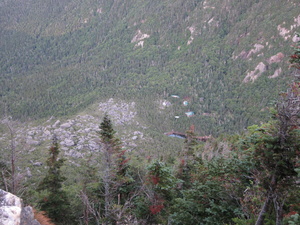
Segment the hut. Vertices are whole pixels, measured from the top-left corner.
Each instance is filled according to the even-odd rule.
[[[185,113],[187,117],[191,117],[195,115],[196,114],[192,111],[188,111],[190,112],[185,112]]]

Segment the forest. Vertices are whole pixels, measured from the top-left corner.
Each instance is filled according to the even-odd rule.
[[[100,124],[98,135],[101,143],[99,151],[86,155],[77,166],[72,165],[68,160],[60,156],[60,149],[57,138],[53,136],[52,143],[49,149],[43,176],[36,180],[18,180],[17,165],[15,159],[14,139],[11,139],[10,158],[10,166],[1,159],[1,188],[16,194],[21,194],[27,204],[32,204],[37,208],[55,224],[188,224],[225,224],[256,225],[269,224],[280,225],[299,224],[300,198],[299,186],[300,166],[299,161],[300,151],[300,130],[299,125],[300,91],[299,76],[297,72],[295,78],[290,84],[286,91],[280,94],[274,108],[270,109],[271,120],[264,124],[249,126],[244,134],[224,135],[210,139],[205,142],[199,142],[193,129],[187,130],[183,147],[176,157],[170,158],[154,158],[138,159],[133,155],[129,156],[127,150],[116,136],[116,132],[113,127],[113,123],[106,113]],[[295,47],[295,51],[290,58],[291,66],[300,71],[300,40]],[[73,174],[64,174],[63,167],[73,167]],[[132,162],[139,160],[138,165]]]
[[[167,114],[163,119],[158,116],[154,106],[157,100],[170,98],[173,94],[189,98],[191,103],[188,110],[195,111],[195,117],[190,117],[190,123],[201,129],[200,135],[217,135],[246,129],[250,125],[268,120],[267,107],[285,87],[290,79],[286,57],[273,62],[271,58],[279,53],[284,56],[288,55],[293,35],[299,25],[298,18],[297,1],[278,0],[275,4],[264,1],[250,0],[246,2],[235,0],[228,1],[214,0],[207,1],[201,0],[152,1],[134,0],[100,1],[90,0],[83,3],[79,1],[43,1],[33,0],[25,2],[18,0],[12,1],[1,1],[0,14],[0,73],[0,114],[9,116],[22,121],[39,119],[54,116],[70,116],[83,110],[95,102],[113,97],[138,102],[138,111],[141,118],[148,123],[152,130],[161,129],[185,131],[186,121],[181,118],[174,124],[175,113],[184,115],[184,109]],[[243,82],[247,73],[254,70],[262,62],[266,71],[254,81]],[[272,78],[276,71],[281,71],[279,76]],[[166,128],[160,125],[164,119]]]
[[[0,188],[21,197],[26,205],[32,205],[43,218],[49,218],[48,224],[65,225],[161,224],[246,225],[300,225],[300,118],[300,39],[298,31],[300,26],[299,4],[297,0],[277,0],[275,5],[272,1],[254,0],[168,0],[164,1],[128,0],[88,0],[83,2],[76,0],[0,0]],[[88,116],[87,110],[97,112],[93,107],[111,100],[129,103],[119,107],[136,106],[130,113],[137,115],[129,126],[123,124],[106,113],[98,120],[96,136],[88,135],[92,130],[81,123],[80,127],[67,123],[59,124],[74,130],[69,135],[86,135],[92,145],[85,145],[77,149],[79,141],[65,145],[58,139],[65,136],[57,126],[49,125],[54,134],[41,125],[50,120],[65,121],[69,118]],[[51,140],[37,140],[37,130],[26,129],[36,123],[43,134],[52,135]],[[184,138],[172,138],[163,134],[172,131],[183,134]],[[136,136],[128,136],[133,145],[124,136],[134,132],[144,135],[143,139]],[[25,141],[20,136],[36,137]],[[208,138],[201,141],[202,135]]]

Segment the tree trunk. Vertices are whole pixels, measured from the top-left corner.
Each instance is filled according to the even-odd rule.
[[[278,195],[276,195],[273,199],[274,206],[276,215],[276,225],[280,225],[284,224],[282,223],[283,219],[283,207],[284,201],[280,202],[280,199]]]
[[[271,202],[272,198],[272,197],[271,193],[269,193],[260,212],[257,220],[255,224],[256,225],[263,225],[264,223],[265,215],[267,212]]]
[[[112,173],[111,169],[112,171],[111,147],[109,144],[105,144],[104,151],[105,169],[103,180],[104,184],[104,196],[105,204],[104,202],[105,213],[104,211],[105,216],[105,220],[109,219],[111,213],[110,211],[112,190],[111,189],[112,181],[111,177]],[[104,223],[107,224],[107,222]]]

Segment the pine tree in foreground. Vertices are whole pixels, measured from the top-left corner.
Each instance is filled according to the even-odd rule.
[[[125,156],[125,150],[122,150],[121,143],[119,139],[115,137],[115,131],[113,128],[112,123],[108,115],[106,114],[103,119],[100,125],[100,130],[99,135],[100,135],[103,153],[103,160],[104,172],[101,181],[104,187],[104,223],[107,224],[112,223],[112,221],[116,221],[121,222],[124,218],[126,213],[125,212],[131,205],[131,201],[126,190],[129,185],[132,181],[130,177],[127,174],[128,164],[128,160]]]
[[[52,145],[49,150],[49,157],[47,160],[48,171],[45,177],[39,185],[38,190],[43,193],[43,197],[40,201],[41,210],[46,212],[49,217],[50,217],[52,221],[58,224],[68,224],[70,217],[70,205],[67,196],[66,192],[62,190],[62,184],[66,179],[61,173],[61,168],[65,160],[61,158],[61,159],[58,158],[59,152],[59,148],[56,137],[54,136]]]

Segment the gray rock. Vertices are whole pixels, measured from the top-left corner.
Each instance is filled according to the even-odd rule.
[[[67,147],[61,147],[61,150],[66,151],[70,149]]]
[[[0,225],[40,225],[40,223],[35,220],[32,208],[28,206],[29,207],[23,207],[23,205],[22,200],[18,197],[10,193],[0,189]]]
[[[89,133],[91,130],[91,128],[86,128],[84,131],[85,133]]]
[[[83,149],[83,145],[77,145],[76,150],[82,150]]]
[[[42,166],[44,164],[41,162],[36,162],[32,164],[35,166]]]
[[[58,126],[60,124],[60,120],[57,120],[53,125],[52,127],[54,128]]]
[[[35,140],[29,139],[27,139],[26,143],[30,145],[36,145],[34,146],[39,145],[40,145],[40,142]]]
[[[29,167],[27,167],[26,170],[26,176],[28,177],[32,177],[32,174]]]
[[[70,151],[69,154],[71,157],[76,158],[83,158],[84,155],[81,153],[77,151]]]
[[[75,145],[74,141],[69,139],[65,139],[64,141],[64,145],[70,147],[70,146],[74,146]]]
[[[58,135],[62,135],[60,134],[64,131],[63,130],[59,128],[60,129],[55,129],[54,132],[54,134]]]
[[[61,124],[60,127],[66,129],[64,128],[69,128],[73,125],[70,123],[63,123],[65,124]]]
[[[34,219],[34,215],[32,207],[29,206],[25,206],[27,207],[22,208],[21,215],[21,221],[20,225],[40,225],[40,223],[36,220]]]
[[[48,130],[44,130],[44,134],[47,136],[50,136],[51,134],[52,133]]]
[[[30,137],[31,136],[35,135],[36,132],[33,130],[32,130],[27,133]]]

